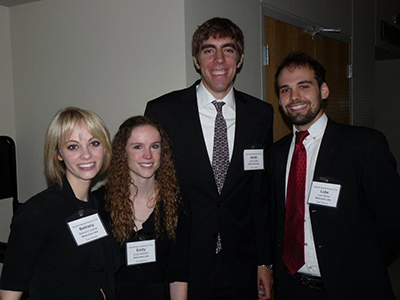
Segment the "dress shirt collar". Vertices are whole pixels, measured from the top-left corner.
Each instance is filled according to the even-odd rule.
[[[310,135],[305,138],[307,139],[311,137],[317,137],[321,136],[324,132],[327,125],[328,119],[327,115],[325,113],[313,124],[312,124],[308,130],[309,134]],[[293,125],[293,136],[294,134],[294,137],[297,130]]]
[[[233,88],[231,88],[231,89],[227,95],[222,99],[217,99],[206,89],[201,81],[199,85],[195,88],[197,88],[197,98],[198,106],[199,110],[212,103],[211,102],[215,100],[219,101],[223,101],[227,104],[224,105],[227,106],[234,110],[235,110],[235,105]]]

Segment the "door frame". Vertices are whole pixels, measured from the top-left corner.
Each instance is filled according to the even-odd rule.
[[[269,17],[288,24],[294,26],[302,28],[308,31],[313,32],[314,28],[318,28],[322,27],[329,28],[317,23],[313,22],[292,14],[279,9],[270,5],[264,3],[260,3],[261,5],[260,15],[261,33],[261,45],[260,43],[261,51],[261,73],[262,100],[266,101],[265,96],[266,90],[265,81],[264,54],[265,34],[264,27],[264,17]],[[334,39],[344,42],[349,44],[350,50],[349,57],[349,61],[350,65],[353,65],[353,51],[352,38],[347,35],[342,33],[320,32],[318,34]],[[350,79],[349,92],[349,119],[350,117],[349,123],[353,125],[353,79],[353,75]]]

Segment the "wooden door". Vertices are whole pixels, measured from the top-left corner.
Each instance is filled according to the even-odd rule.
[[[330,95],[328,99],[324,101],[324,109],[328,116],[334,120],[341,123],[349,124],[350,83],[347,77],[347,67],[349,63],[350,52],[349,51],[349,44],[317,34],[312,40],[312,33],[308,30],[285,23],[268,17],[264,17],[264,38],[265,42],[264,46],[268,47],[268,65],[265,66],[265,100],[273,105],[275,111],[274,122],[274,142],[291,132],[292,126],[290,122],[282,112],[279,106],[277,97],[274,90],[274,75],[279,65],[285,56],[292,50],[299,50],[307,53],[318,60],[326,69],[326,81],[330,90]]]

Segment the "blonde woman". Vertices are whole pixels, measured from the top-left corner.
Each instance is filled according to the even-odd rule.
[[[0,283],[0,299],[5,300],[20,299],[24,291],[29,291],[30,300],[115,299],[113,288],[113,272],[118,266],[117,256],[113,250],[113,244],[97,212],[98,202],[89,190],[93,178],[107,169],[111,158],[111,148],[108,130],[102,120],[93,112],[78,108],[70,107],[57,112],[48,129],[45,144],[45,168],[48,181],[52,186],[33,197],[20,207],[13,218],[6,257]]]

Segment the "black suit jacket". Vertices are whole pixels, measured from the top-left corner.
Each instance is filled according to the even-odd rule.
[[[233,278],[233,285],[238,299],[257,299],[257,288],[256,284],[257,264],[268,264],[272,262],[270,236],[268,225],[269,203],[267,199],[265,185],[266,175],[264,171],[244,171],[243,152],[246,149],[268,148],[272,142],[272,132],[273,110],[270,105],[260,100],[235,90],[236,112],[236,129],[233,153],[223,189],[219,196],[203,136],[198,110],[196,94],[196,83],[189,88],[170,93],[147,103],[145,114],[159,121],[168,134],[172,143],[178,178],[184,200],[190,205],[191,225],[189,291],[189,299],[208,299],[211,293],[210,286],[210,277],[214,268],[217,233],[221,233],[223,257]]]
[[[391,287],[384,260],[397,251],[400,246],[400,198],[399,194],[400,178],[396,171],[396,161],[390,152],[385,138],[380,132],[367,128],[342,125],[329,120],[323,138],[315,167],[314,180],[341,184],[341,189],[336,209],[311,204],[309,208],[318,260],[322,279],[329,299],[395,299]],[[276,239],[274,272],[276,293],[276,299],[280,300],[280,292],[284,289],[282,277],[285,271],[282,259],[285,207],[285,181],[286,167],[289,149],[292,139],[291,133],[272,146],[268,163],[271,186],[271,197],[276,209]]]

